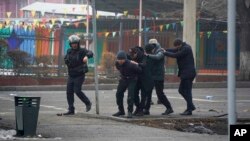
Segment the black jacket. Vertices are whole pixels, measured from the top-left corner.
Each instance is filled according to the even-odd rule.
[[[169,57],[176,58],[179,70],[178,75],[181,79],[191,79],[195,77],[196,76],[196,72],[195,67],[193,53],[191,48],[188,44],[184,43],[183,43],[182,47],[178,48],[180,49],[174,48],[170,49],[166,49],[166,52],[164,52],[164,56],[165,55]]]
[[[153,54],[149,54],[148,57],[153,63],[153,65],[151,71],[152,76],[153,80],[164,80],[165,72],[165,65],[164,67],[165,62],[165,58],[163,52],[164,54],[164,49],[161,48],[160,45],[156,45],[155,53],[154,51]]]
[[[137,80],[138,76],[138,74],[142,72],[141,66],[140,68],[138,65],[137,65],[133,63],[132,63],[128,60],[126,60],[124,64],[120,65],[117,61],[115,65],[116,67],[119,71],[121,75],[121,79]]]
[[[64,59],[65,63],[66,64],[68,68],[68,72],[69,76],[74,77],[85,75],[86,72],[88,72],[88,68],[86,63],[83,62],[83,59],[86,55],[88,58],[92,58],[93,56],[93,52],[86,49],[85,48],[73,49],[72,50],[71,48],[67,50],[67,53]]]
[[[153,64],[152,59],[149,58],[144,55],[144,49],[141,47],[135,47],[131,49],[135,51],[132,53],[136,53],[137,54],[136,58],[132,59],[132,57],[130,57],[131,59],[132,60],[138,63],[141,68],[142,68],[142,72],[138,75],[138,80],[140,80],[139,83],[143,83],[141,85],[145,88],[143,89],[151,90],[152,88],[153,81],[152,77],[151,70],[153,66]],[[129,54],[132,56],[133,56],[133,54]]]

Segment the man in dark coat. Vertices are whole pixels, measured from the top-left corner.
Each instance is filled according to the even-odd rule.
[[[162,49],[160,45],[156,39],[150,39],[149,42],[149,44],[145,46],[153,46],[151,47],[146,47],[149,48],[153,48],[152,52],[151,54],[147,54],[145,55],[153,61],[153,66],[151,70],[152,78],[154,81],[154,88],[155,86],[157,96],[160,101],[166,108],[165,112],[161,114],[164,115],[168,115],[174,112],[170,103],[168,99],[164,93],[163,91],[164,87],[164,81],[165,71],[164,64],[165,64],[164,49]]]
[[[180,77],[181,81],[179,87],[179,92],[183,97],[185,100],[187,104],[187,109],[180,115],[192,115],[192,111],[196,109],[193,103],[192,98],[192,87],[193,81],[196,75],[195,65],[194,60],[193,53],[191,47],[180,39],[176,39],[174,42],[174,47],[176,48],[166,49],[165,53],[163,54],[169,57],[175,58],[177,59],[178,69],[179,67],[178,77]]]
[[[133,107],[134,101],[134,96],[136,83],[138,78],[138,74],[141,73],[142,69],[140,68],[138,64],[134,63],[127,59],[127,54],[123,51],[119,51],[117,54],[117,60],[115,65],[117,69],[118,70],[119,70],[121,78],[118,85],[116,95],[116,102],[118,106],[118,112],[112,115],[114,116],[118,116],[125,115],[124,107],[123,102],[124,93],[128,88],[128,98],[127,96],[128,111],[127,118],[132,118]]]
[[[150,70],[152,67],[152,63],[149,62],[149,58],[146,57],[143,48],[138,46],[136,46],[134,47],[129,49],[129,55],[132,60],[139,64],[142,68],[142,73],[139,74],[135,90],[134,102],[135,102],[136,109],[133,114],[134,115],[138,116],[142,116],[144,115],[143,110],[145,107],[146,99],[151,95],[153,87],[153,82]]]
[[[87,59],[93,57],[93,52],[90,51],[84,48],[80,48],[80,39],[81,38],[76,35],[71,35],[69,38],[70,47],[67,51],[67,53],[64,59],[66,64],[68,68],[68,72],[67,89],[67,93],[66,91],[67,96],[68,108],[68,112],[62,114],[65,115],[71,115],[75,114],[74,99],[74,93],[76,93],[76,94],[83,103],[85,103],[86,107],[86,112],[88,112],[91,108],[91,103],[87,96],[82,92],[82,85],[85,79],[85,75],[88,71],[87,63]]]

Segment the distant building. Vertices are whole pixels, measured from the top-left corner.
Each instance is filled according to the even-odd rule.
[[[10,18],[19,18],[22,14],[26,14],[20,12],[20,9],[26,6],[35,2],[42,2],[55,3],[59,3],[76,4],[85,4],[86,2],[86,0],[0,0],[0,18],[7,18],[7,12],[11,12]],[[26,15],[25,17],[27,17]]]

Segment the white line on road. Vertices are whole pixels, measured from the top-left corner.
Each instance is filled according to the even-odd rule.
[[[228,101],[226,100],[209,100],[205,99],[193,98],[194,101],[207,102],[217,102],[215,103],[219,102],[217,103],[223,103],[224,101],[224,103]],[[237,100],[237,103],[244,103],[244,102],[248,103],[249,102],[250,104],[250,100]],[[167,96],[167,98],[174,99],[182,99],[183,101],[183,98],[181,97],[179,97]],[[158,96],[154,95],[151,97],[158,98],[156,97]]]
[[[42,107],[56,110],[65,111],[67,110],[63,108],[59,108],[54,106],[44,105],[40,105],[40,107]],[[15,101],[13,99],[4,97],[0,97],[0,99],[4,100],[13,101]]]

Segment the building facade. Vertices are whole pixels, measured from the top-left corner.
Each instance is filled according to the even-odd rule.
[[[0,18],[17,18],[22,17],[21,15],[23,14],[20,10],[21,8],[26,6],[35,2],[40,2],[57,3],[75,4],[85,4],[86,2],[86,0],[0,0]],[[7,12],[10,14],[9,17],[8,17]]]

